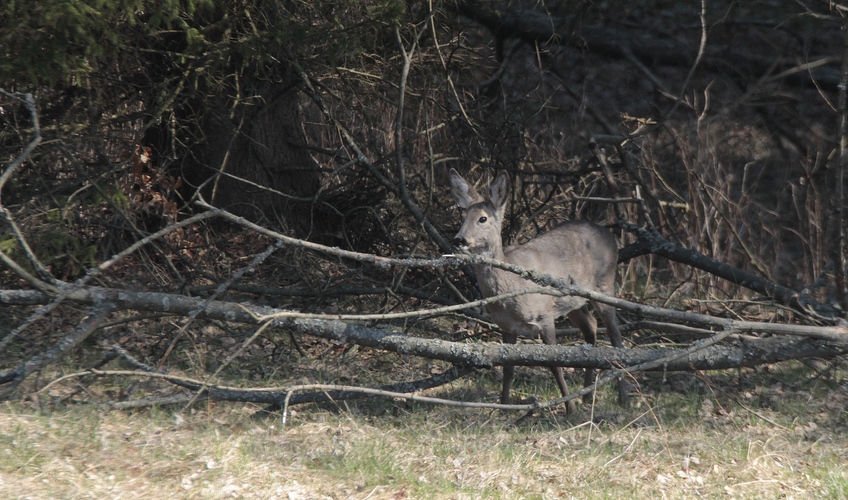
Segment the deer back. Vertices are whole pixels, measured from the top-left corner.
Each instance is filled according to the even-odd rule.
[[[521,245],[513,245],[504,250],[504,262],[551,275],[583,288],[610,294],[613,290],[617,257],[617,249],[613,235],[603,228],[587,221],[574,221],[565,223]],[[588,301],[580,296],[555,297],[547,295],[527,295],[494,304],[489,311],[500,325],[497,316],[504,316],[504,308],[513,321],[523,321],[534,323],[548,316],[559,317],[583,306]],[[486,266],[476,266],[478,284],[484,297],[537,285],[510,272]]]

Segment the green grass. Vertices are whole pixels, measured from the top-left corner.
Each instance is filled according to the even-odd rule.
[[[733,498],[848,498],[848,432],[848,393],[845,380],[822,380],[809,370],[792,364],[776,369],[711,375],[700,380],[686,374],[661,384],[659,375],[642,378],[643,392],[627,410],[615,406],[612,388],[600,390],[595,408],[582,406],[576,416],[550,411],[515,423],[520,414],[449,408],[384,400],[297,408],[285,427],[278,418],[256,419],[251,405],[229,404],[200,405],[180,415],[178,409],[158,408],[130,412],[102,411],[86,404],[38,410],[26,403],[7,403],[0,408],[0,498],[372,498]],[[544,370],[522,374],[519,391],[541,390],[541,398],[556,395]],[[478,380],[463,380],[434,394],[479,394]],[[485,394],[496,395],[498,380],[484,376]]]

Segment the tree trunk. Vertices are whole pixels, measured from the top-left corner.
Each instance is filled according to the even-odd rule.
[[[208,110],[201,129],[206,140],[195,147],[197,161],[189,162],[183,173],[193,186],[204,186],[201,192],[207,201],[253,220],[264,218],[282,222],[285,227],[302,236],[309,234],[313,223],[307,200],[316,193],[319,183],[317,166],[303,145],[306,144],[301,109],[300,94],[295,86],[265,83],[256,94],[256,98],[235,105],[235,112],[229,114],[234,105],[230,99],[211,99],[216,108]]]

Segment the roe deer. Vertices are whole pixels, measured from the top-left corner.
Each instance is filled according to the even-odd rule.
[[[462,226],[453,241],[455,246],[470,253],[494,259],[568,280],[585,289],[612,295],[615,277],[618,251],[614,236],[604,228],[587,221],[574,221],[566,222],[522,245],[513,245],[503,249],[501,231],[510,187],[507,172],[501,171],[491,186],[489,200],[484,200],[471,185],[452,168],[450,174],[451,194],[458,205],[466,211]],[[587,343],[595,345],[597,322],[585,306],[587,299],[575,296],[556,297],[549,295],[522,295],[486,305],[490,316],[503,332],[503,343],[515,344],[519,336],[540,337],[545,344],[556,345],[555,322],[556,317],[566,316],[581,330]],[[537,285],[510,272],[481,264],[474,266],[479,288],[484,298]],[[607,327],[612,343],[616,347],[623,347],[614,307],[593,301],[593,306],[599,313]],[[509,403],[514,366],[504,365],[501,403]],[[563,397],[568,394],[561,367],[551,367]],[[587,368],[584,380],[586,386],[593,384],[592,370]],[[622,403],[627,402],[623,384],[619,383],[619,397]]]

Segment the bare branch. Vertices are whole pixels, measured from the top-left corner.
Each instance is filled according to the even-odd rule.
[[[215,400],[273,404],[277,408],[298,404],[328,402],[354,399],[367,396],[378,396],[457,406],[497,409],[526,410],[531,409],[535,405],[496,405],[484,403],[467,403],[458,401],[414,395],[413,393],[444,385],[470,373],[472,369],[454,367],[438,375],[417,381],[400,383],[371,388],[341,385],[313,384],[282,387],[272,387],[252,388],[212,385],[195,379],[154,372],[129,370],[107,370],[91,369],[68,374],[53,380],[37,392],[42,393],[57,384],[73,379],[92,375],[100,377],[108,376],[154,378],[163,380],[196,392],[195,395],[145,401],[140,404],[147,406],[154,404],[190,404],[200,398],[209,398]],[[111,408],[120,409],[137,406],[138,402],[108,403]],[[322,391],[300,394],[295,393],[315,390]]]
[[[621,250],[619,254],[619,262],[624,262],[637,256],[652,253],[708,272],[721,278],[761,294],[781,304],[789,306],[799,312],[810,315],[817,319],[833,322],[841,312],[832,307],[818,302],[811,296],[777,284],[762,277],[735,267],[707,256],[695,250],[682,247],[669,241],[658,232],[649,230],[630,224],[620,224],[625,230],[636,233],[637,241]]]
[[[733,283],[743,286],[818,319],[832,322],[837,312],[831,307],[820,303],[810,296],[772,282],[762,277],[734,267],[706,256],[694,250],[681,247],[669,241],[660,234],[631,224],[620,223],[626,230],[637,233],[638,240],[619,252],[619,263],[649,252],[704,270]],[[210,205],[201,200],[197,204],[214,214],[290,245],[309,249],[341,257],[384,266],[440,267],[450,263],[476,264],[483,263],[514,272],[543,286],[554,286],[567,293],[571,293],[632,310],[636,305],[624,305],[608,297],[596,297],[573,292],[574,288],[568,283],[558,282],[545,275],[477,256],[465,255],[450,255],[435,259],[397,259],[333,248],[283,235],[216,207]]]
[[[39,370],[60,358],[75,347],[102,326],[103,322],[114,309],[107,301],[92,306],[87,317],[71,332],[65,336],[44,353],[21,363],[17,367],[0,373],[0,384],[9,384],[0,389],[0,399],[4,399],[21,383],[32,373]]]
[[[52,298],[51,302],[38,310],[0,341],[0,349],[3,349],[23,331],[39,319],[60,305],[76,288],[84,285],[100,273],[104,271],[124,257],[131,254],[148,243],[153,241],[180,228],[208,218],[215,214],[208,212],[203,212],[178,223],[169,226],[132,244],[121,252],[88,271],[85,276],[73,284],[64,284],[60,287],[61,293]]]
[[[29,283],[42,291],[55,290],[55,286],[59,285],[60,281],[54,278],[43,264],[35,255],[8,209],[0,204],[0,215],[11,228],[14,235],[28,260],[35,269],[41,280],[36,279],[30,275],[16,263],[11,263],[7,256],[2,256],[3,262],[20,277]]]
[[[0,251],[0,262],[15,273],[20,278],[35,288],[45,293],[54,294],[60,292],[56,287],[39,279],[32,275],[4,253],[5,252]],[[5,211],[5,208],[0,207],[0,211]],[[0,341],[0,348],[4,344]]]
[[[542,11],[503,1],[455,0],[444,3],[446,7],[479,23],[501,38],[516,38],[532,43],[541,43],[571,45],[606,56],[626,58],[628,53],[646,65],[657,64],[692,68],[693,56],[681,49],[676,40],[645,37],[635,33],[624,31],[621,26],[585,25],[579,15],[556,17]],[[772,61],[738,47],[730,52],[719,48],[704,47],[700,65],[710,70],[719,71],[734,67],[761,75],[769,75],[776,70],[794,83],[809,84],[813,78],[829,88],[836,88],[839,75],[828,66],[815,64],[806,72],[795,71],[797,61],[790,60]],[[826,56],[810,58],[829,62],[834,61]],[[702,24],[702,37],[706,34]]]
[[[33,125],[33,137],[19,156],[8,165],[0,177],[0,194],[5,185],[14,173],[30,155],[42,140],[38,114],[34,99],[31,94],[24,94],[9,92],[0,87],[0,93],[24,104],[30,112],[31,118]]]
[[[298,317],[297,313],[287,312],[286,316],[275,320],[273,326],[293,329],[316,336],[404,354],[440,359],[458,364],[485,367],[507,364],[530,366],[563,366],[606,369],[634,366],[668,356],[672,350],[639,348],[623,349],[583,346],[508,345],[484,343],[470,344],[420,338],[339,320],[334,315]],[[635,304],[593,292],[581,291],[573,287],[574,294],[678,321],[703,324],[734,333],[772,333],[779,336],[763,338],[735,336],[730,344],[713,347],[669,364],[668,370],[715,369],[755,365],[805,357],[833,357],[848,350],[848,327],[820,327],[752,322],[723,319]],[[83,303],[109,303],[113,308],[168,312],[174,314],[188,314],[202,306],[199,317],[252,324],[258,324],[257,317],[284,312],[272,308],[216,301],[207,302],[200,299],[169,294],[149,292],[129,293],[125,291],[96,287],[83,287],[73,291],[68,298]],[[6,296],[0,292],[0,300]]]

